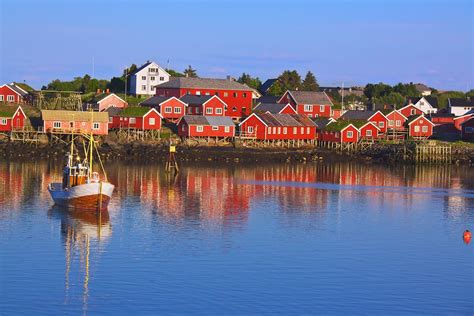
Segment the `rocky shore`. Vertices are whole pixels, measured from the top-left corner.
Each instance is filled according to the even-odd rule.
[[[342,161],[356,161],[376,163],[400,163],[404,159],[400,155],[402,145],[384,144],[377,144],[361,152],[343,152],[320,148],[304,148],[300,149],[288,148],[275,149],[271,148],[245,148],[200,146],[196,147],[178,146],[176,158],[180,161],[210,161],[234,163],[295,162]],[[110,143],[106,142],[99,147],[99,153],[104,161],[132,161],[143,162],[154,161],[158,162],[167,160],[168,154],[168,148],[165,144],[137,142],[125,144]],[[49,160],[62,160],[67,155],[68,147],[62,144],[29,144],[16,142],[0,143],[0,159],[11,160],[30,160],[34,159]],[[453,147],[453,163],[470,165],[474,164],[474,147]]]

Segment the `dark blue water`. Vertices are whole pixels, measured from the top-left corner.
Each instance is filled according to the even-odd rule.
[[[354,314],[474,314],[474,244],[464,244],[461,233],[466,229],[474,230],[474,170],[460,167],[387,167],[345,164],[241,166],[185,166],[176,178],[166,176],[161,165],[147,166],[113,165],[108,167],[110,180],[118,186],[108,211],[100,214],[67,211],[53,206],[46,189],[47,184],[60,174],[60,168],[38,163],[0,163],[0,310],[2,315],[119,314],[197,313],[202,314],[314,314]]]

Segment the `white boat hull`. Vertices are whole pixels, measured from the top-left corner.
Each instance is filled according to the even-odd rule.
[[[106,182],[94,182],[90,183],[78,185],[65,189],[62,188],[62,183],[52,183],[47,187],[55,204],[62,206],[82,208],[106,209],[112,195],[114,188],[113,184]]]

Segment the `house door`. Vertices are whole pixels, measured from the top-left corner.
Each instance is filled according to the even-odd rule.
[[[74,129],[74,122],[70,121],[72,122],[69,122],[70,129]]]

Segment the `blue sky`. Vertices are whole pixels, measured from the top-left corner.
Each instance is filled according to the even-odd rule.
[[[94,60],[96,78],[109,78],[120,74],[121,70],[132,63],[139,65],[149,60],[155,60],[160,64],[181,71],[190,63],[204,77],[239,76],[243,71],[264,79],[276,76],[286,69],[296,69],[303,75],[308,70],[312,70],[321,85],[337,85],[344,81],[346,85],[364,85],[369,82],[423,82],[436,88],[466,90],[474,88],[474,20],[472,0],[397,0],[382,1],[370,0],[351,1],[347,0],[321,1],[290,0],[286,1],[254,0],[231,1],[225,0],[124,1],[28,0],[0,0],[0,82],[25,81],[37,88],[56,78],[66,80],[92,73]]]

